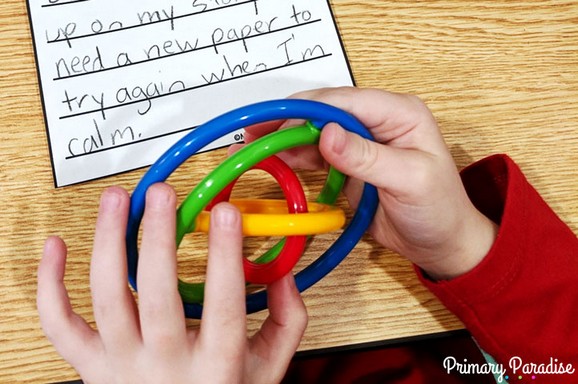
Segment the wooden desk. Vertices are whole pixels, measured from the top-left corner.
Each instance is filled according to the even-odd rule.
[[[508,152],[520,165],[531,181],[557,213],[578,233],[578,3],[574,1],[394,1],[372,0],[367,1],[333,0],[334,10],[358,85],[418,94],[427,102],[437,117],[458,165],[462,166],[495,152]],[[55,352],[41,332],[35,308],[36,270],[44,238],[57,233],[67,241],[70,253],[66,280],[74,306],[81,315],[91,320],[91,307],[88,280],[90,250],[99,195],[105,186],[116,184],[131,190],[143,172],[139,171],[61,189],[53,189],[52,178],[29,27],[24,0],[7,0],[0,3],[0,76],[1,146],[0,182],[2,205],[0,220],[3,230],[0,242],[0,382],[48,382],[75,379],[77,375]],[[304,294],[311,320],[300,349],[304,350],[441,332],[460,328],[461,324],[429,293],[418,283],[408,262],[366,239],[343,264],[319,284]],[[191,186],[189,178],[197,178],[199,171],[189,168],[171,180],[183,195]],[[201,156],[202,168],[212,167],[223,151]],[[306,185],[314,189],[323,175],[302,174]],[[324,248],[331,238],[319,238],[313,245],[314,252]],[[251,316],[250,327],[256,329],[263,314]],[[187,261],[182,257],[183,275],[190,273]],[[256,182],[271,183],[256,176]]]

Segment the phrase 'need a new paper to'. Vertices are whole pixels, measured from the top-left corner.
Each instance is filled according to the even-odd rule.
[[[101,0],[28,0],[28,7],[32,29],[54,179],[57,187],[73,184],[150,165],[176,141],[202,123],[228,110],[259,101],[282,98],[299,91],[321,87],[353,85],[353,81],[328,0],[211,0],[177,1],[127,0],[123,1]],[[208,150],[243,140],[243,132],[239,131],[224,136],[203,150]]]

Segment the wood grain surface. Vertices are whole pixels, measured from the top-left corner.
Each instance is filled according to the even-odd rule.
[[[461,167],[493,153],[506,152],[518,163],[539,192],[576,234],[578,223],[578,1],[435,1],[333,0],[333,8],[357,85],[417,94],[427,102],[437,118],[457,164]],[[66,281],[75,310],[92,322],[92,312],[88,281],[90,251],[99,196],[104,187],[115,184],[132,190],[144,171],[137,171],[56,190],[53,183],[29,24],[24,0],[0,1],[0,186],[2,235],[0,239],[0,383],[42,383],[77,379],[75,371],[59,357],[41,332],[35,305],[36,271],[45,237],[56,234],[64,238],[69,247]],[[300,348],[305,350],[442,332],[461,328],[461,323],[419,284],[408,262],[366,238],[334,272],[303,295],[309,310],[310,323]],[[199,156],[170,179],[182,198],[207,169],[214,167],[225,154],[223,149]],[[202,238],[188,242],[179,259],[181,276],[200,276],[206,254]],[[237,187],[238,194],[279,195],[269,178],[255,173]],[[313,195],[324,177],[323,173],[300,173],[308,194]],[[333,240],[332,234],[315,238],[306,259],[316,256]],[[250,333],[259,326],[264,314],[250,315]],[[254,243],[247,248],[262,249],[262,244]]]

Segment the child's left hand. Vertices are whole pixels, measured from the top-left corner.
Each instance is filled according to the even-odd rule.
[[[137,304],[127,284],[125,236],[129,203],[129,195],[120,188],[110,188],[103,193],[95,234],[90,281],[97,331],[93,330],[82,317],[74,313],[63,281],[67,247],[61,239],[53,236],[47,240],[38,272],[38,309],[43,329],[60,354],[75,368],[86,383],[269,383],[281,380],[306,328],[307,320],[306,310],[290,274],[268,287],[269,316],[255,335],[247,339],[245,304],[245,285],[242,266],[242,241],[240,212],[231,205],[223,203],[212,209],[204,313],[199,330],[187,329],[181,299],[177,289],[177,264],[175,240],[176,197],[173,189],[161,183],[149,188],[143,224],[143,232],[138,272],[139,299]]]

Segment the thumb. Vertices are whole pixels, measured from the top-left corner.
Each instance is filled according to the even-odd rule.
[[[392,193],[402,193],[407,189],[409,178],[416,175],[416,171],[425,171],[428,161],[428,154],[419,150],[398,148],[368,140],[333,123],[326,126],[322,132],[319,145],[320,152],[326,161],[334,167],[345,174],[371,184],[378,188],[388,190]]]

